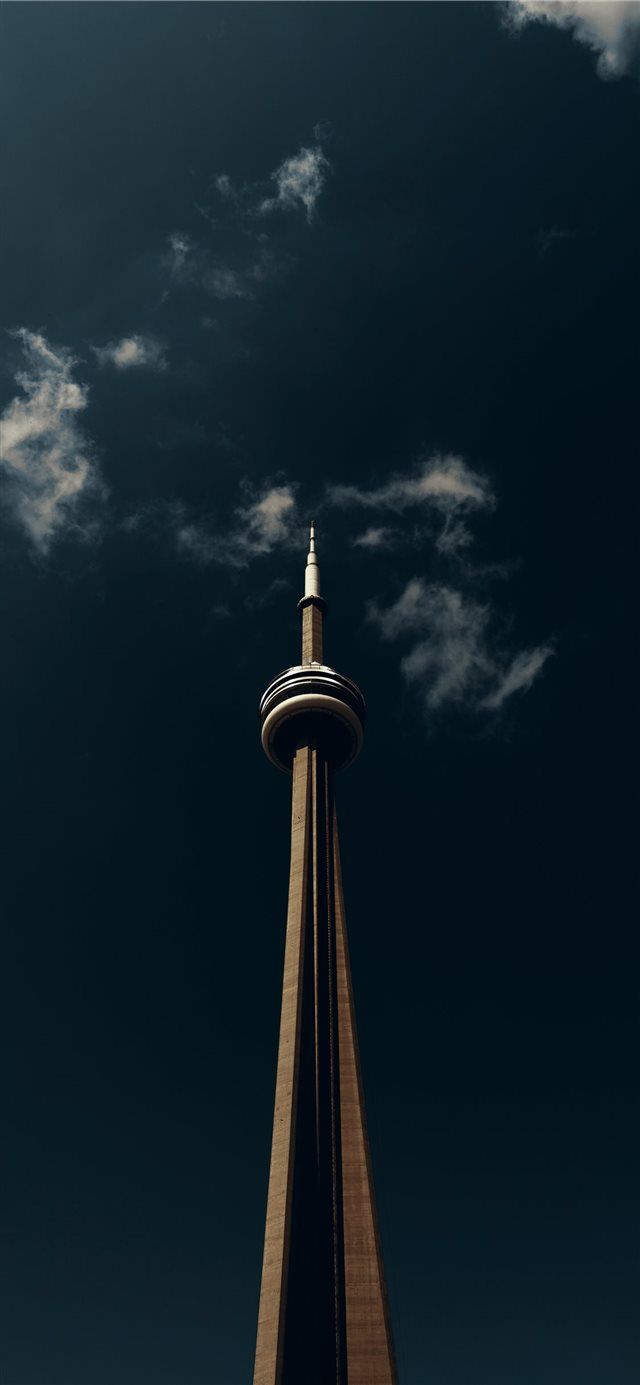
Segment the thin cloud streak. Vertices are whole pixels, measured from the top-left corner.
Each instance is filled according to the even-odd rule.
[[[355,505],[400,512],[411,506],[429,502],[444,507],[456,505],[484,506],[493,503],[493,497],[486,478],[474,471],[459,457],[452,454],[438,455],[422,461],[413,473],[406,475],[397,474],[383,485],[369,489],[339,484],[329,487],[328,496],[332,503],[339,506]]]
[[[502,680],[494,690],[484,698],[482,705],[493,710],[499,710],[507,699],[516,692],[527,691],[532,685],[548,659],[553,653],[553,647],[548,644],[533,649],[524,651],[515,656],[503,676]]]

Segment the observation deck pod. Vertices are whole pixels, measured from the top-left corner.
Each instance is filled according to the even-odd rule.
[[[318,746],[334,769],[344,768],[355,759],[362,745],[365,714],[364,698],[356,684],[330,667],[319,663],[307,663],[286,669],[267,687],[260,704],[263,749],[273,764],[284,772],[290,772],[295,751],[301,745]]]

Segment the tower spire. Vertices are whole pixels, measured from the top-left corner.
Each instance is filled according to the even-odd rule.
[[[323,635],[324,615],[326,607],[320,592],[320,573],[316,549],[315,526],[312,521],[310,527],[309,548],[307,556],[305,572],[304,595],[299,603],[302,617],[302,651],[301,660],[302,664],[316,663],[321,664],[323,660]]]
[[[291,863],[275,1106],[258,1328],[253,1385],[397,1385],[367,1134],[348,951],[335,802],[335,775],[356,757],[363,741],[364,699],[354,682],[322,663],[322,626],[324,611],[312,525],[301,609],[303,641],[302,663],[284,671],[268,687],[261,702],[262,744],[271,762],[292,776]]]
[[[305,573],[305,598],[314,596],[319,598],[320,594],[320,575],[316,550],[315,539],[315,525],[311,521],[310,530],[309,548],[307,559]]]

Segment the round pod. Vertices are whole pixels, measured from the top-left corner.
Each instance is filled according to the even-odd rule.
[[[318,663],[291,667],[279,675],[267,688],[260,705],[263,747],[268,757],[280,770],[290,771],[295,749],[302,744],[317,744],[335,769],[343,768],[354,760],[362,745],[365,708],[364,699],[356,683],[328,667]]]

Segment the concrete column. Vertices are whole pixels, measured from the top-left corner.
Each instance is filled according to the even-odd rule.
[[[312,602],[302,607],[302,663],[323,662],[323,613],[321,607]]]

